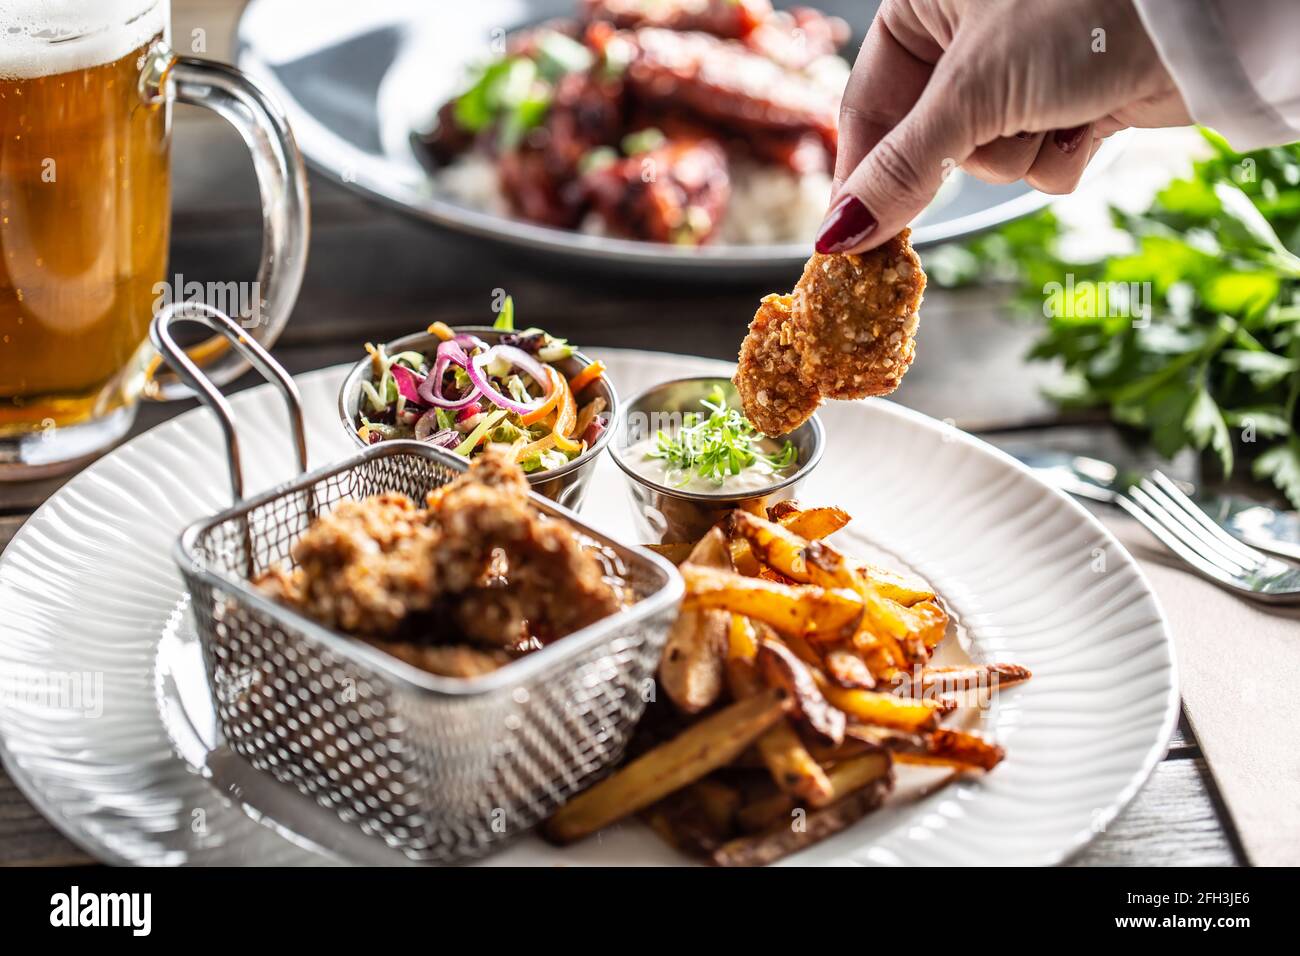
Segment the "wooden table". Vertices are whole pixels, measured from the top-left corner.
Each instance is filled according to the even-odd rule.
[[[273,353],[293,374],[357,359],[362,341],[385,341],[439,319],[451,325],[484,323],[494,288],[511,292],[524,322],[549,328],[585,346],[633,347],[692,353],[731,361],[760,295],[791,286],[796,275],[774,275],[762,285],[661,284],[586,272],[430,229],[360,200],[333,182],[312,176],[313,235],[307,277],[293,319]],[[1095,449],[1106,454],[1127,453],[1126,439],[1100,417],[1064,417],[1038,394],[1053,371],[1022,360],[1034,330],[1009,320],[997,290],[932,291],[927,294],[917,362],[896,400],[996,442],[1029,441]],[[253,279],[261,238],[252,168],[236,135],[207,114],[178,107],[174,151],[174,229],[171,271],[200,282]],[[1238,865],[1245,860],[1190,730],[1184,721],[1165,760],[1130,807],[1071,862],[1075,865]],[[93,862],[45,822],[0,769],[0,864],[72,864]],[[209,54],[225,58],[240,4],[226,0],[175,0],[173,36],[188,37],[195,26],[206,30]],[[58,480],[0,486],[0,550],[28,517],[62,483]],[[133,435],[191,407],[191,403],[143,406]],[[237,387],[259,384],[249,375]]]

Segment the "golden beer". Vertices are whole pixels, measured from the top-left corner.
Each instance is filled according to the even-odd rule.
[[[180,379],[158,365],[147,338],[154,311],[184,308],[179,292],[166,282],[170,216],[170,109],[175,101],[213,110],[234,125],[249,146],[262,200],[264,224],[261,263],[250,295],[240,295],[236,319],[250,338],[269,347],[289,317],[305,268],[309,223],[305,167],[282,113],[257,86],[229,66],[176,55],[168,46],[169,0],[0,0],[0,481],[29,479],[67,470],[108,448],[128,431],[148,377],[150,398],[169,399],[189,394]],[[240,353],[206,341],[190,353],[208,380],[220,388],[247,368]],[[208,284],[224,290],[249,283],[222,282]]]
[[[115,59],[49,75],[0,79],[0,435],[77,424],[106,414],[135,398],[140,372],[140,355],[167,258],[170,212],[168,109],[165,104],[145,104],[138,89],[142,66],[153,36],[144,44]]]

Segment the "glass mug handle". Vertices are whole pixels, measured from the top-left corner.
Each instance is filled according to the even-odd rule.
[[[310,229],[307,172],[284,114],[254,83],[233,67],[205,60],[177,56],[161,41],[150,50],[140,81],[141,96],[150,104],[167,99],[211,109],[237,129],[251,154],[262,201],[263,239],[256,289],[257,307],[252,315],[233,316],[259,344],[269,349],[283,330],[300,290],[306,263]],[[225,385],[248,369],[248,362],[220,335],[188,349],[189,356],[217,386]],[[153,399],[167,400],[193,396],[193,392],[155,358],[150,367],[146,394]]]

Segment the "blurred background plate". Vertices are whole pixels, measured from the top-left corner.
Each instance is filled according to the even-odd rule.
[[[441,226],[527,249],[635,271],[741,278],[799,266],[808,256],[812,241],[769,245],[685,247],[606,238],[531,224],[468,208],[435,195],[430,176],[411,146],[410,134],[463,84],[468,65],[486,59],[493,35],[574,12],[578,0],[477,0],[471,3],[428,3],[421,0],[319,0],[308,8],[295,0],[253,0],[244,11],[238,30],[238,64],[274,94],[285,109],[304,154],[313,167],[359,193]],[[993,186],[957,172],[914,226],[913,243],[926,246],[970,236],[1041,208],[1051,199],[1021,183]],[[845,18],[853,27],[853,38],[842,53],[851,60],[878,4],[870,0],[818,0],[810,5]],[[1101,150],[1089,169],[1093,177],[1118,155],[1122,144],[1111,140]],[[775,0],[775,7],[794,6],[786,0]]]

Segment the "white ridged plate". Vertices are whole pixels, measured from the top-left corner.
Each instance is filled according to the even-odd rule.
[[[1084,509],[1040,483],[1010,458],[969,436],[889,402],[831,403],[821,412],[828,436],[828,453],[799,496],[804,502],[842,505],[854,516],[855,535],[893,554],[934,584],[967,628],[973,658],[1023,663],[1035,673],[1031,683],[1006,690],[978,726],[1007,748],[1007,759],[992,774],[962,781],[918,800],[889,807],[790,861],[805,864],[1042,864],[1059,862],[1081,847],[1131,799],[1165,751],[1179,706],[1172,647],[1158,603],[1132,558]],[[175,649],[194,642],[184,591],[170,551],[181,526],[230,503],[220,431],[205,410],[179,417],[130,442],[71,481],[28,520],[0,559],[0,748],[8,772],[45,815],[82,847],[106,861],[152,864],[324,863],[330,859],[254,821],[186,764],[203,762],[202,730],[173,691]],[[284,413],[273,390],[259,387],[234,397],[250,493],[293,476]],[[565,851],[526,838],[491,863],[657,863],[682,861],[635,821]],[[338,368],[301,376],[312,461],[317,466],[351,453],[333,410],[344,369]],[[728,374],[724,364],[681,356],[611,350],[602,354],[622,395],[671,377]],[[583,514],[616,536],[631,538],[623,476],[602,460]],[[61,704],[31,692],[33,676],[72,673],[102,675],[102,698]]]

